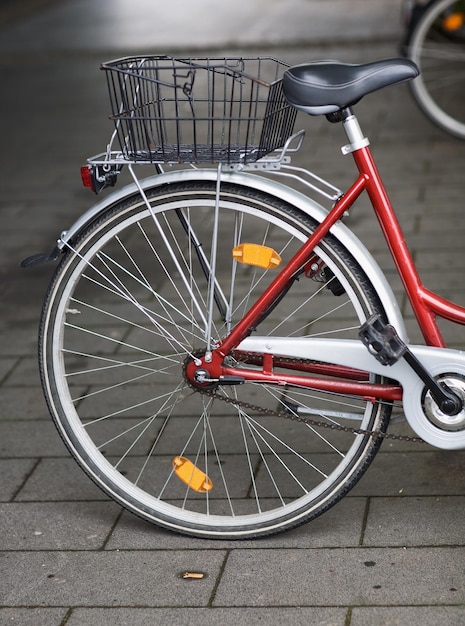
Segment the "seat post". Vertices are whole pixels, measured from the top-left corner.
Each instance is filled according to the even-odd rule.
[[[354,113],[351,107],[345,107],[333,113],[325,114],[328,121],[332,123],[337,123],[342,122],[344,130],[349,141],[349,143],[341,148],[342,153],[345,155],[355,151],[361,148],[366,147],[370,144],[369,140],[363,134],[357,118]]]
[[[370,144],[368,138],[364,136],[357,118],[351,109],[345,109],[346,114],[342,120],[343,126],[347,137],[349,141],[349,143],[341,148],[342,153],[345,155],[353,152],[361,148],[366,147]]]

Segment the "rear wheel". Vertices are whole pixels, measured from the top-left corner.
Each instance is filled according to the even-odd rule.
[[[465,0],[442,0],[429,4],[420,18],[410,37],[407,54],[420,68],[420,75],[410,86],[416,101],[430,119],[444,130],[460,138],[465,138],[465,109],[463,105],[465,97]]]
[[[391,405],[296,387],[273,386],[255,383],[216,387],[215,392],[230,401],[199,393],[186,381],[185,368],[191,359],[204,352],[209,335],[214,343],[224,337],[275,275],[274,271],[236,262],[231,251],[242,242],[272,247],[286,262],[315,228],[315,221],[281,201],[254,190],[223,183],[217,221],[216,277],[211,281],[215,202],[215,183],[201,182],[153,188],[147,192],[150,209],[138,194],[125,199],[105,213],[69,247],[50,286],[41,321],[40,366],[47,401],[59,431],[77,462],[107,494],[131,511],[145,519],[180,532],[203,537],[244,538],[276,533],[317,517],[345,495],[365,471],[379,447],[379,439],[340,430],[324,429],[270,413],[316,419],[327,424],[386,431]],[[315,250],[315,257],[285,297],[257,328],[261,335],[356,338],[359,325],[372,313],[384,314],[374,289],[352,255],[330,236]],[[213,284],[213,319],[209,325],[208,305]],[[228,361],[241,367],[239,356],[231,354]],[[267,413],[256,411],[240,402],[262,407]]]

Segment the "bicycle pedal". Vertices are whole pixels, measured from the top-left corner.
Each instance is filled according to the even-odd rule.
[[[441,412],[450,416],[457,415],[463,408],[464,404],[461,398],[446,385],[437,381],[428,371],[404,342],[399,337],[394,327],[383,322],[379,315],[373,315],[359,328],[359,336],[362,342],[376,359],[384,365],[392,365],[403,357],[409,365],[424,383]]]
[[[359,328],[359,335],[360,339],[374,357],[384,365],[392,365],[405,355],[407,351],[407,346],[401,339],[393,326],[383,322],[380,316],[375,314],[368,318],[366,322]]]

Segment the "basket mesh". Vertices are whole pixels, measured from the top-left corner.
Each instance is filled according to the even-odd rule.
[[[252,162],[281,147],[292,133],[297,110],[288,105],[282,90],[281,75],[287,65],[273,58],[211,58],[179,59],[163,56],[144,57],[132,57],[106,63],[101,66],[106,72],[117,137],[124,157],[131,161],[194,163],[243,163]]]

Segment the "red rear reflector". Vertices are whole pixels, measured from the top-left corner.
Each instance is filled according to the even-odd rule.
[[[84,187],[91,188],[89,189],[94,190],[94,188],[91,170],[91,166],[87,165],[81,167],[81,177]]]

